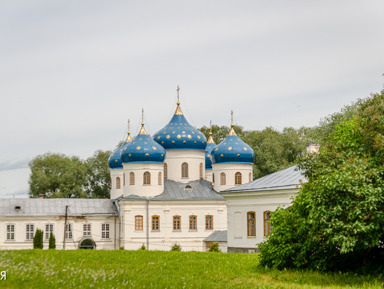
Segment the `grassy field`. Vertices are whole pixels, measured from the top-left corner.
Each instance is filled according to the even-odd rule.
[[[123,288],[384,288],[384,278],[380,276],[358,276],[350,274],[323,274],[315,272],[282,271],[268,270],[257,268],[258,260],[257,254],[238,254],[185,252],[139,251],[94,251],[90,250],[60,251],[24,250],[20,251],[0,251],[0,271],[7,271],[7,280],[0,281],[0,288]]]

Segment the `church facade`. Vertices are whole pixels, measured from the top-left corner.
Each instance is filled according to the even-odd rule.
[[[129,131],[125,143],[111,155],[109,162],[111,181],[111,189],[110,200],[58,199],[8,199],[0,204],[0,249],[23,249],[32,248],[33,233],[38,228],[44,230],[44,239],[47,243],[50,231],[55,235],[57,248],[75,249],[82,248],[138,250],[142,245],[151,250],[170,250],[174,244],[180,245],[184,251],[205,251],[207,247],[205,241],[215,240],[227,230],[227,201],[219,192],[252,182],[254,151],[237,136],[232,123],[230,133],[220,144],[216,145],[211,134],[208,140],[202,133],[189,124],[182,112],[178,100],[175,112],[169,123],[152,137],[146,132],[144,121],[137,136],[132,138]],[[222,248],[225,252],[225,242],[221,242]]]

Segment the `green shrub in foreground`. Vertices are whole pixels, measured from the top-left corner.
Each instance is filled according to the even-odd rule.
[[[56,242],[55,237],[52,232],[50,232],[49,243],[49,249],[55,249],[56,247]]]
[[[37,229],[35,233],[35,235],[33,239],[33,248],[36,249],[43,249],[43,231],[39,229]]]
[[[219,243],[215,242],[211,244],[209,250],[209,252],[221,252],[221,250],[219,248]]]
[[[171,251],[175,251],[180,252],[182,250],[181,245],[180,245],[176,243],[172,246]]]

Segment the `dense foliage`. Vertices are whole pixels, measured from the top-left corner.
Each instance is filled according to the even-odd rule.
[[[34,236],[33,241],[33,248],[36,249],[43,249],[43,231],[39,229],[37,229]]]
[[[108,159],[111,153],[110,151],[105,151],[97,150],[93,156],[84,161],[79,158],[74,156],[70,157],[62,154],[53,154],[49,153],[35,157],[30,163],[31,174],[29,182],[30,186],[29,196],[36,197],[42,194],[47,198],[109,198],[110,184],[110,177],[108,163]]]
[[[280,208],[272,214],[271,222],[273,231],[267,242],[260,245],[261,259],[261,265],[280,269],[287,268],[306,268],[320,270],[358,270],[366,272],[384,271],[384,135],[384,91],[360,102],[355,116],[338,124],[323,145],[319,154],[313,154],[302,158],[300,167],[305,170],[308,183],[304,184],[292,206],[286,209]]]
[[[110,151],[105,151],[97,150],[93,156],[87,159],[85,163],[87,167],[87,173],[86,196],[89,198],[109,198],[110,190],[110,174],[108,164],[108,159],[112,152]]]
[[[78,157],[68,157],[62,154],[52,154],[48,153],[46,154],[37,156],[30,163],[31,174],[29,184],[30,182],[30,196],[38,196],[40,193],[49,198],[77,198],[85,196],[84,190],[84,186],[86,183],[86,166]]]

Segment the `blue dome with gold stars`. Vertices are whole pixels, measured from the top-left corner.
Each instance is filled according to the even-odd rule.
[[[239,138],[236,134],[234,130],[232,125],[229,135],[218,145],[212,150],[212,160],[213,164],[218,163],[253,163],[254,157],[254,153],[253,149]]]
[[[207,145],[205,149],[206,150],[205,159],[205,168],[208,169],[212,169],[212,161],[211,154],[214,147],[216,147],[216,145],[212,137],[212,132],[210,132],[210,134],[209,138],[207,142]]]
[[[123,145],[114,152],[112,154],[109,158],[109,161],[108,161],[110,169],[123,169],[123,167],[121,157],[122,150],[131,142],[132,142],[132,139],[130,135],[130,133],[128,130],[128,135],[126,140]]]
[[[204,151],[206,148],[207,140],[203,133],[191,126],[185,118],[181,110],[178,101],[176,111],[170,122],[162,129],[154,135],[154,140],[163,147],[167,150],[200,150]]]
[[[162,163],[165,158],[165,152],[164,148],[153,140],[151,136],[148,135],[144,128],[144,124],[142,122],[142,127],[139,133],[133,141],[126,146],[122,148],[121,153],[121,157],[122,163]]]
[[[110,169],[123,169],[122,163],[120,155],[121,155],[121,148],[123,147],[119,147],[109,158],[109,161],[108,161]]]

